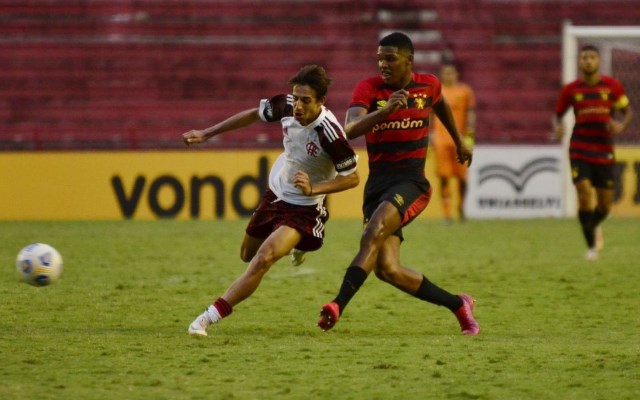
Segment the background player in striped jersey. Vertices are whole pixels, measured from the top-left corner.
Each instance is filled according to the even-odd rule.
[[[411,222],[429,204],[432,188],[424,175],[429,131],[429,115],[431,108],[446,126],[456,146],[459,163],[471,163],[472,153],[464,144],[454,122],[450,107],[442,96],[440,81],[434,75],[413,73],[413,44],[408,36],[397,31],[381,39],[377,52],[380,75],[359,82],[354,90],[350,107],[346,114],[345,131],[349,140],[365,134],[370,172],[365,188],[363,209],[365,226],[361,239],[359,251],[346,271],[341,287],[336,298],[322,307],[318,326],[325,331],[333,327],[349,302],[372,271],[382,280],[419,299],[448,308],[457,318],[464,335],[477,335],[479,327],[472,314],[474,299],[467,294],[454,295],[430,282],[423,274],[401,265],[400,258],[400,246],[403,239],[401,228]]]
[[[241,248],[241,259],[249,263],[244,273],[210,306],[191,323],[188,329],[189,334],[196,336],[207,336],[206,330],[210,325],[231,314],[233,307],[253,294],[264,275],[274,263],[295,249],[302,251],[315,251],[323,245],[324,225],[329,216],[324,205],[326,194],[342,191],[355,187],[360,182],[356,169],[357,157],[346,138],[342,127],[331,112],[324,105],[330,80],[321,66],[311,65],[302,68],[289,80],[292,95],[280,95],[261,101],[259,107],[244,110],[205,130],[193,130],[183,134],[183,140],[188,145],[201,143],[218,134],[247,126],[261,120],[268,122],[280,121],[282,125],[284,152],[277,158],[270,172],[269,185],[248,224]]]
[[[570,140],[569,153],[573,181],[577,191],[578,203],[578,216],[588,248],[585,258],[589,260],[596,260],[603,245],[604,241],[600,224],[610,212],[614,196],[614,167],[615,161],[613,135],[620,134],[631,124],[633,113],[629,100],[620,81],[599,72],[600,60],[598,49],[590,44],[580,49],[578,64],[581,77],[563,88],[556,105],[556,112],[552,119],[552,124],[556,134],[560,139],[564,134],[561,119],[570,106],[574,108],[575,122]],[[622,120],[618,121],[613,116],[617,110],[623,115]],[[593,194],[595,187],[595,203]]]

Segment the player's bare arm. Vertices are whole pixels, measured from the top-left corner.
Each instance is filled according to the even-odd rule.
[[[555,114],[552,117],[551,121],[552,129],[556,139],[561,140],[565,133],[561,118],[562,117]]]
[[[309,182],[309,175],[302,171],[298,171],[294,177],[294,185],[301,190],[303,194],[308,196],[334,193],[346,190],[354,187],[359,184],[359,176],[357,171],[347,175],[337,175],[334,179],[326,181],[313,183]]]
[[[633,111],[630,105],[620,110],[623,115],[622,121],[618,121],[612,118],[609,122],[608,127],[609,132],[616,135],[618,134],[622,134],[627,128],[631,123],[633,119]]]
[[[458,131],[455,123],[451,109],[445,98],[441,97],[440,101],[432,106],[433,111],[447,129],[456,146],[457,157],[459,163],[463,164],[467,163],[470,167],[472,160],[472,151],[463,141],[462,137]]]
[[[467,111],[466,119],[467,123],[465,129],[464,140],[466,145],[471,148],[475,145],[475,137],[476,133],[475,129],[476,125],[476,114],[475,109],[471,108]]]
[[[395,111],[399,109],[407,107],[409,93],[405,90],[401,89],[391,94],[385,106],[380,109],[370,113],[365,108],[359,107],[351,107],[347,112],[345,122],[345,133],[348,139],[354,139],[363,135],[372,130],[375,125],[382,121]]]
[[[258,112],[260,108],[252,108],[239,112],[219,123],[203,130],[192,130],[182,134],[183,140],[186,145],[197,144],[203,143],[212,137],[222,133],[248,126],[260,120]]]

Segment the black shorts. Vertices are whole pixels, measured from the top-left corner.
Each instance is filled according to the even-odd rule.
[[[248,235],[256,238],[265,239],[280,226],[287,226],[297,230],[303,237],[296,246],[297,249],[305,251],[313,251],[319,249],[323,244],[325,225],[329,217],[328,212],[323,204],[307,206],[296,205],[285,202],[281,200],[277,201],[277,197],[271,190],[267,189],[263,195],[259,205],[254,212],[247,226],[246,231]]]
[[[427,179],[421,176],[407,178],[400,175],[390,174],[388,175],[370,177],[365,187],[363,207],[364,223],[366,224],[380,204],[386,200],[395,206],[400,214],[402,219],[402,226],[404,227],[417,217],[427,206],[431,198],[432,188]],[[402,230],[399,229],[393,233],[403,239]]]
[[[614,188],[614,164],[600,164],[590,163],[580,159],[570,159],[572,177],[574,184],[582,180],[586,179],[590,180],[593,186],[597,188],[612,189]]]

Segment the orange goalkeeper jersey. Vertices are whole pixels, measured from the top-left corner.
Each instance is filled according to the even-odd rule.
[[[475,95],[470,86],[464,83],[459,83],[452,87],[442,86],[442,94],[450,105],[457,128],[460,134],[464,136],[466,131],[467,121],[467,112],[476,107],[476,102]],[[434,146],[455,146],[447,130],[437,117],[433,119],[434,128],[432,142]]]

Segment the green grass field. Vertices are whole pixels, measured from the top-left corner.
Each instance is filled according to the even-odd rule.
[[[599,262],[583,261],[585,250],[576,220],[473,221],[446,227],[439,221],[417,221],[407,228],[402,260],[451,292],[468,292],[477,298],[476,316],[482,327],[479,337],[460,336],[456,319],[445,309],[415,300],[370,276],[333,331],[323,334],[315,325],[320,306],[333,298],[359,242],[360,221],[330,221],[325,248],[310,255],[304,265],[295,269],[284,259],[274,266],[255,295],[237,307],[229,318],[211,328],[208,339],[198,340],[187,336],[187,326],[245,267],[238,257],[245,221],[69,222],[0,222],[0,399],[574,399],[636,399],[640,394],[640,246],[640,221],[636,219],[611,219],[605,222],[606,247]],[[62,253],[66,265],[61,281],[40,289],[16,281],[15,258],[22,246],[35,241],[53,244]]]

